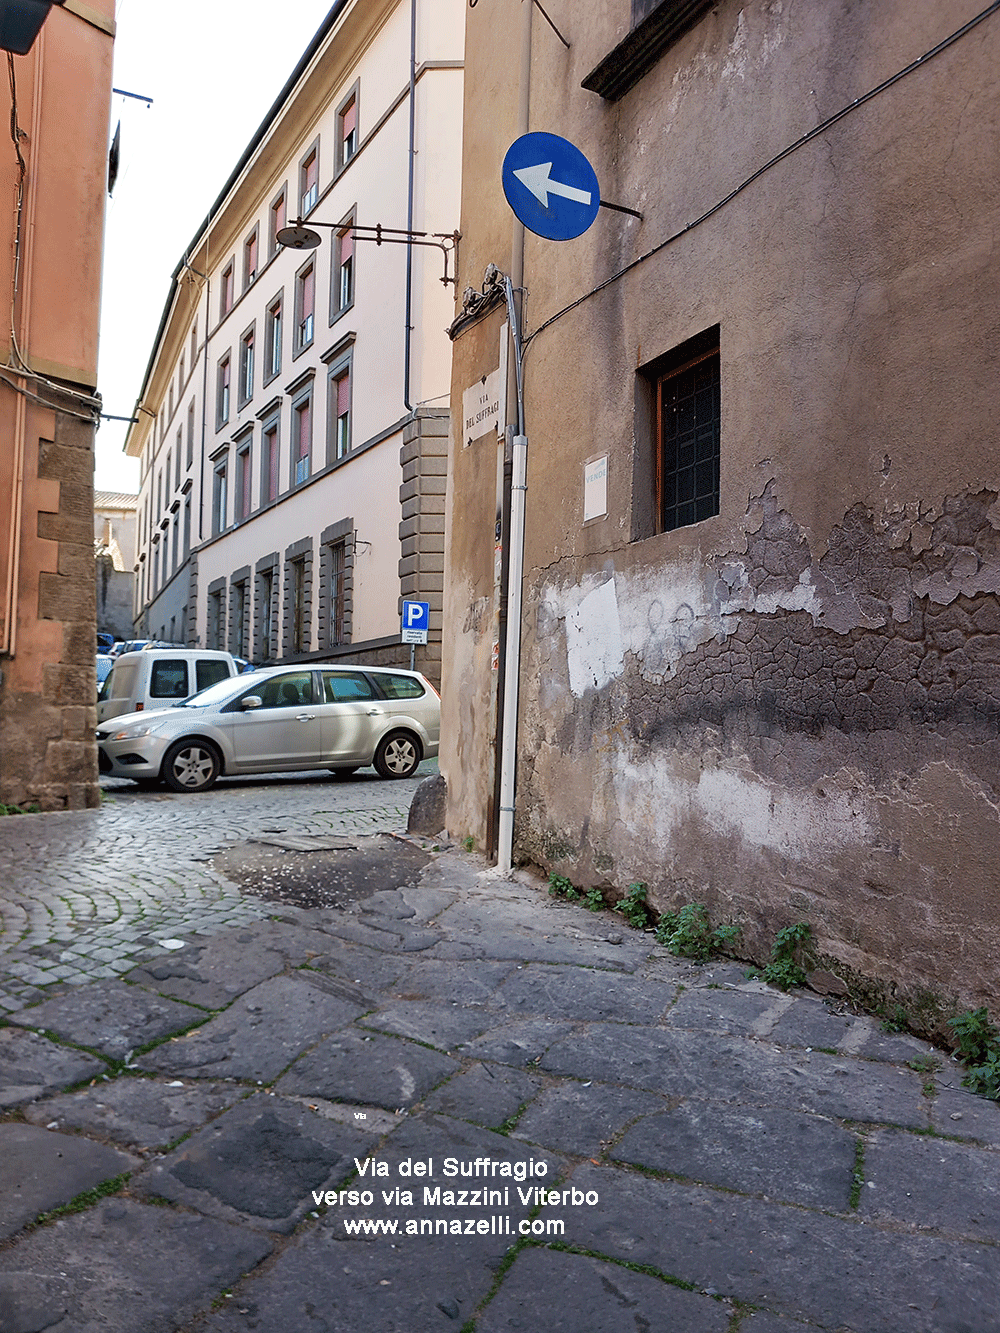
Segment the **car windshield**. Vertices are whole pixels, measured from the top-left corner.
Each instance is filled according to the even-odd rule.
[[[194,708],[213,707],[227,702],[242,690],[246,688],[247,682],[240,677],[227,677],[223,680],[219,681],[184,700],[177,703],[174,707]]]

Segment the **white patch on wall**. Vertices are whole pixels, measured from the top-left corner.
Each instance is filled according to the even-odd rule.
[[[615,582],[612,578],[586,595],[565,615],[569,682],[572,693],[579,698],[589,689],[601,689],[624,669],[624,653]]]
[[[619,809],[628,811],[632,827],[643,826],[650,838],[649,853],[670,861],[671,847],[684,825],[692,823],[709,829],[723,839],[735,836],[745,844],[799,861],[833,853],[840,848],[870,841],[873,824],[862,798],[852,798],[828,784],[827,795],[773,787],[751,774],[724,768],[708,768],[688,774],[670,758],[659,757],[646,763],[622,763],[614,777]]]

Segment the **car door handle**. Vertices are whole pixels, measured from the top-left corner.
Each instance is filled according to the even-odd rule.
[[[295,720],[300,721],[307,721],[315,719],[315,715],[306,713],[302,713],[297,715]]]
[[[366,712],[368,716],[378,716],[383,715],[384,711],[380,708],[374,707]]]

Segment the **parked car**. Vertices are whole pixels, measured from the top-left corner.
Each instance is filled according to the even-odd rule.
[[[220,682],[173,707],[107,719],[97,730],[101,772],[149,783],[160,779],[176,791],[204,791],[224,775],[326,768],[344,774],[372,764],[383,778],[409,778],[423,759],[438,755],[441,699],[431,683],[420,674],[401,669],[324,663],[264,669]]]
[[[96,658],[98,697],[100,696],[100,689],[103,683],[107,678],[113,668],[114,660],[111,656],[105,653],[97,653]]]
[[[228,652],[180,648],[144,648],[138,651],[123,654],[114,660],[112,669],[98,694],[97,715],[99,724],[120,715],[167,707],[187,698],[217,682],[237,675],[236,662]]]
[[[98,654],[109,654],[115,643],[115,639],[113,635],[105,632],[97,632],[96,637]]]
[[[117,641],[109,652],[112,657],[117,657],[122,655],[127,652],[131,652],[138,651],[145,647],[150,641],[146,639],[132,639],[134,640]]]

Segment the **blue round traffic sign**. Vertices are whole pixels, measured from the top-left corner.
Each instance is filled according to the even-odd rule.
[[[508,203],[519,220],[533,233],[552,240],[567,240],[577,237],[589,228],[597,214],[600,202],[600,188],[593,168],[582,152],[566,139],[544,132],[532,132],[517,139],[506,152],[502,170],[502,184]]]

